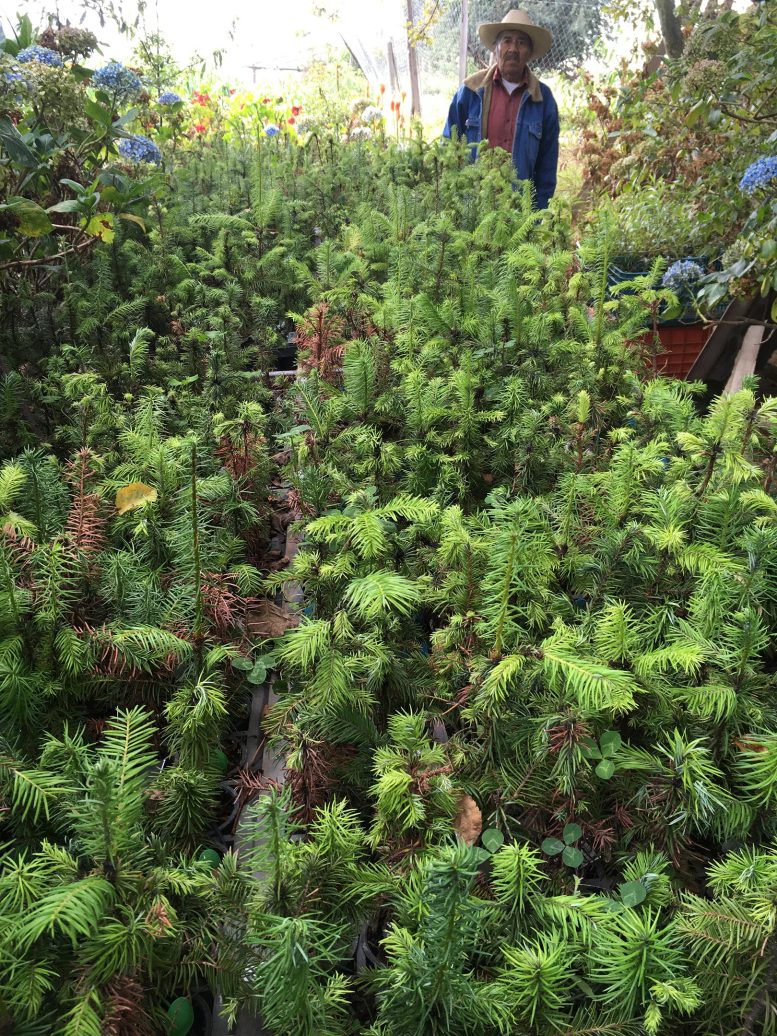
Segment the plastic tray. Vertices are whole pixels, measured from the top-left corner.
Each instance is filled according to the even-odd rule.
[[[687,376],[713,329],[712,325],[700,323],[674,324],[659,326],[658,334],[663,350],[657,357],[657,371],[663,376],[683,379]],[[649,347],[653,337],[652,331],[642,336],[638,341]]]

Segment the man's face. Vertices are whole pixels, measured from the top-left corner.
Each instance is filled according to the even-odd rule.
[[[524,32],[511,30],[502,33],[495,51],[496,62],[502,76],[510,82],[520,82],[523,76],[532,52],[532,42],[529,36]]]

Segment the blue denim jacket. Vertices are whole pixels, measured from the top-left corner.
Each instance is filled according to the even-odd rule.
[[[513,144],[512,159],[519,178],[533,182],[536,198],[536,208],[545,209],[556,188],[559,139],[559,121],[557,105],[549,88],[538,80],[531,71],[527,69],[528,85],[520,104]],[[487,138],[487,128],[482,115],[488,118],[495,65],[474,74],[466,79],[453,98],[443,132],[444,137],[451,137],[453,128],[472,145],[473,159],[477,154],[477,145]]]

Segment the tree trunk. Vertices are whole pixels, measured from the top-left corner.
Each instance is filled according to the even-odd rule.
[[[411,89],[411,115],[420,117],[421,111],[420,88],[416,46],[413,33],[414,29],[413,0],[406,0],[407,25],[408,64]]]
[[[681,58],[684,48],[684,40],[681,23],[675,9],[674,0],[655,0],[667,55],[673,58]]]

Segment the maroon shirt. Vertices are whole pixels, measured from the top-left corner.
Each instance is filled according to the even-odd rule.
[[[487,138],[490,145],[496,147],[500,147],[511,153],[512,149],[518,112],[522,97],[527,88],[527,78],[525,72],[523,80],[511,94],[507,91],[502,82],[502,76],[497,68],[493,78],[493,85],[488,119]]]

